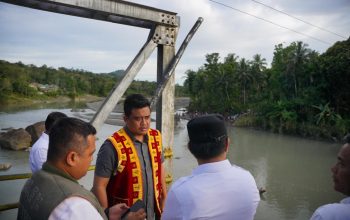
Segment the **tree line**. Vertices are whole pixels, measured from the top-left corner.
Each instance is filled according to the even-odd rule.
[[[57,69],[44,65],[39,67],[32,64],[26,65],[20,62],[12,63],[2,60],[0,60],[0,104],[6,104],[14,96],[18,97],[35,98],[41,98],[61,96],[68,96],[72,98],[86,94],[97,95],[95,96],[106,97],[116,83],[120,80],[124,73],[124,70],[119,70],[109,73],[104,73],[98,74],[79,69],[70,69],[63,67]],[[150,97],[154,95],[157,86],[155,82],[134,80],[131,85],[126,91],[126,95],[132,93],[141,93]],[[54,85],[58,88],[56,89],[49,90],[43,93],[36,88],[32,86],[35,82],[42,85]],[[176,84],[176,96],[186,96],[185,92],[182,86]]]
[[[350,39],[336,43],[324,53],[320,54],[309,48],[304,42],[294,42],[287,46],[280,44],[275,46],[271,67],[267,67],[266,59],[257,54],[250,60],[240,58],[234,53],[226,55],[221,63],[219,53],[213,53],[205,55],[205,63],[197,71],[187,70],[184,85],[191,99],[190,110],[194,111],[211,113],[215,112],[220,113],[232,118],[239,116],[235,123],[236,125],[251,126],[281,133],[298,134],[298,135],[340,140],[344,135],[350,131],[350,45]]]

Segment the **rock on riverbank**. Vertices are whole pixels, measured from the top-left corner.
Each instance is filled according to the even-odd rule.
[[[31,142],[31,135],[24,129],[22,128],[18,128],[20,129],[14,129],[7,132],[3,133],[0,134],[0,144],[1,148],[9,149],[14,150],[22,150],[26,149],[30,146]]]
[[[40,121],[28,126],[24,129],[23,128],[15,129],[10,129],[5,132],[1,132],[0,135],[0,147],[3,148],[13,150],[25,150],[32,146],[35,142],[40,136],[45,129],[44,121]]]

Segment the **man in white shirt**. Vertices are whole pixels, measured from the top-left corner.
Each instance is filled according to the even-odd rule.
[[[346,142],[341,148],[337,156],[338,159],[337,162],[331,169],[333,175],[334,189],[339,192],[347,196],[347,197],[340,201],[340,203],[336,203],[324,205],[318,208],[314,213],[311,218],[311,220],[350,220],[350,134],[346,138]]]
[[[193,219],[212,219],[229,220],[233,219],[246,220],[253,220],[260,198],[258,190],[253,176],[246,170],[230,163],[226,158],[229,145],[229,141],[223,117],[220,115],[207,115],[190,120],[187,125],[189,140],[188,147],[190,151],[196,158],[199,166],[193,170],[192,175],[181,178],[174,183],[169,191],[162,216],[162,220]]]
[[[103,219],[120,219],[123,213],[127,211],[129,207],[124,204],[119,204],[106,209],[102,208],[94,194],[82,187],[77,181],[81,178],[86,175],[95,151],[96,131],[92,125],[79,119],[67,117],[59,120],[54,124],[50,131],[47,160],[43,165],[42,169],[34,173],[30,179],[25,184],[21,193],[17,219],[38,219],[65,220],[69,219],[80,220],[94,219],[98,220]],[[131,212],[125,217],[128,219],[144,219],[146,215],[145,210],[141,209],[136,212]]]
[[[46,161],[49,142],[49,138],[48,134],[49,134],[51,128],[55,121],[61,118],[67,117],[64,113],[58,112],[51,112],[47,117],[45,121],[45,130],[41,135],[38,140],[34,143],[30,152],[29,160],[30,166],[32,173],[33,173],[41,169],[44,162]]]

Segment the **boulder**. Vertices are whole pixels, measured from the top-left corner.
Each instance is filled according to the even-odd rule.
[[[0,134],[0,147],[3,148],[15,150],[23,150],[29,147],[31,143],[31,136],[27,131],[22,128],[18,128],[20,129],[14,129],[7,132],[1,133]]]
[[[32,142],[31,143],[32,146],[34,144],[45,130],[45,122],[43,121],[41,121],[28,126],[24,129],[31,135]]]
[[[10,168],[11,168],[12,164],[8,163],[0,163],[0,171],[6,170]]]

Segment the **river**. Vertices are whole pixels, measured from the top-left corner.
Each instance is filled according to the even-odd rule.
[[[262,197],[255,218],[257,220],[272,220],[276,219],[297,220],[308,219],[317,207],[325,203],[336,202],[344,197],[333,191],[330,168],[335,163],[340,144],[317,141],[254,130],[228,126],[229,135],[231,142],[228,158],[233,163],[250,171],[254,177],[259,187],[264,187],[267,191]],[[39,109],[27,110],[19,110],[0,113],[0,129],[11,127],[16,128],[24,128],[33,123],[44,120],[50,111],[61,111],[70,116],[81,117],[85,119],[95,112],[89,109],[84,109],[79,112],[73,112],[67,107],[51,107],[43,106]],[[187,149],[186,144],[188,140],[186,128],[187,120],[180,120],[175,129],[173,167],[173,175],[175,180],[181,176],[190,174],[192,169],[196,166],[196,162]],[[0,175],[30,172],[28,164],[28,151],[22,151],[18,152],[0,149],[0,163],[12,163],[11,169],[4,171],[0,171]],[[0,182],[0,204],[18,202],[21,188],[26,180],[13,180]],[[98,132],[97,148],[101,145],[104,139],[121,127],[112,125],[104,124]],[[93,171],[84,176],[79,182],[87,188],[92,188]],[[17,209],[0,212],[0,219],[16,219]],[[156,115],[152,113],[152,119]]]

